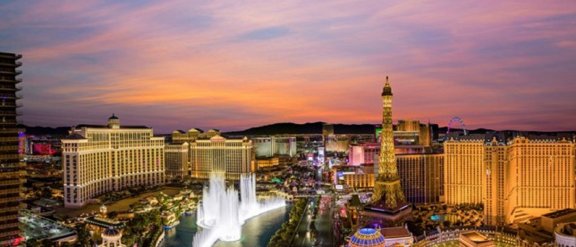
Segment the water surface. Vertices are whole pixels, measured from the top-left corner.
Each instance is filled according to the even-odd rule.
[[[288,220],[288,215],[290,207],[287,206],[282,208],[276,209],[265,213],[250,219],[242,226],[242,237],[240,241],[228,242],[218,241],[213,247],[265,247],[273,235],[281,226],[284,222]],[[190,216],[182,215],[180,219],[180,224],[166,233],[165,246],[168,247],[191,247],[194,234],[195,234],[198,229],[196,222],[196,216],[194,214]]]

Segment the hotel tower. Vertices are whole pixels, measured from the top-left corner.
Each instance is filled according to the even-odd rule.
[[[21,89],[16,85],[22,81],[16,77],[22,73],[17,68],[22,64],[18,61],[22,56],[20,55],[0,52],[0,246],[17,245],[22,239],[20,234],[18,216],[20,200],[21,176],[22,164],[20,161],[17,121],[17,101],[20,97],[16,93]]]
[[[68,137],[62,140],[62,163],[64,167],[64,202],[66,207],[81,207],[87,203],[93,198],[111,191],[117,191],[132,187],[139,187],[154,186],[163,184],[165,175],[164,142],[164,137],[153,137],[153,129],[143,126],[120,126],[120,120],[114,115],[108,119],[108,125],[80,125],[73,129]]]
[[[507,140],[498,140],[495,136],[491,139],[483,136],[447,140],[444,144],[445,156],[445,202],[450,205],[455,205],[467,203],[484,204],[485,223],[491,225],[502,225],[523,222],[531,218],[538,217],[549,212],[566,208],[575,208],[575,144],[573,140],[555,137],[520,136]]]

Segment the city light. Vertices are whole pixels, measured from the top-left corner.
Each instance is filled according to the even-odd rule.
[[[494,1],[487,3],[442,0],[429,3],[410,1],[241,1],[45,1],[3,1],[0,13],[0,246],[195,247],[388,247],[512,246],[529,247],[575,246],[576,240],[576,41],[576,1]]]

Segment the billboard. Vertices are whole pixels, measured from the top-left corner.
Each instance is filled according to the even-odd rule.
[[[382,127],[376,127],[375,130],[375,137],[378,142],[382,141],[381,140],[381,137]]]

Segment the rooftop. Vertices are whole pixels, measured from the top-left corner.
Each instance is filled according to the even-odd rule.
[[[559,228],[558,232],[565,235],[576,236],[576,223],[566,223],[568,224],[560,225]]]
[[[116,229],[123,228],[125,224],[119,221],[118,221],[105,218],[101,218],[101,217],[96,216],[94,217],[90,217],[87,219],[86,220],[87,223],[99,226],[105,228],[109,229],[112,228]]]
[[[412,237],[412,235],[406,228],[402,227],[391,227],[387,228],[382,228],[381,230],[381,234],[386,238],[397,238]]]
[[[77,125],[76,128],[99,128],[108,129],[110,128],[106,125],[98,125],[84,124],[80,124],[82,125]],[[124,125],[120,127],[122,128],[120,129],[150,129],[150,127],[144,126],[137,126],[139,125],[129,126]]]
[[[348,247],[385,247],[385,239],[380,232],[375,229],[369,228],[363,228],[358,230],[355,234],[351,236],[348,242]]]
[[[62,139],[72,140],[76,140],[87,139],[81,135],[77,134],[71,134]]]
[[[544,217],[555,219],[556,218],[562,217],[567,215],[576,213],[576,209],[567,208],[565,209],[564,209],[556,211],[542,215]]]
[[[469,232],[463,233],[460,235],[470,240],[475,243],[481,243],[490,242],[490,240],[485,236],[475,231],[473,231]]]

